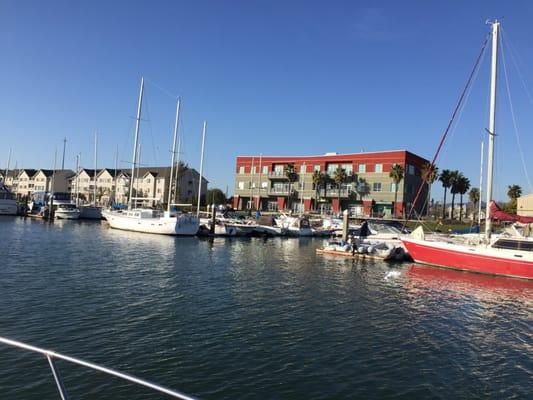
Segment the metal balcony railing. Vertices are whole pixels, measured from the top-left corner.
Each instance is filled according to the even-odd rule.
[[[59,371],[55,363],[55,359],[60,359],[72,363],[110,375],[120,378],[133,383],[147,387],[160,393],[166,394],[173,398],[185,400],[194,400],[194,398],[181,393],[150,382],[133,376],[128,374],[123,373],[92,363],[57,353],[53,351],[44,349],[26,344],[21,342],[0,337],[0,343],[27,350],[44,355],[48,361],[50,367],[60,395],[61,400],[68,400],[68,395]]]

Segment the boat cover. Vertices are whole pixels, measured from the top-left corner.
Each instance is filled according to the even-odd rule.
[[[496,202],[492,201],[490,205],[490,213],[491,219],[496,220],[508,222],[518,222],[524,224],[528,224],[533,223],[533,217],[528,217],[511,214],[505,212],[500,209]]]

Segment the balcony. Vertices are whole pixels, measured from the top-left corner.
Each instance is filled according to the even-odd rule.
[[[287,178],[284,172],[285,171],[270,171],[267,176],[268,176],[269,179],[278,179],[287,180]]]

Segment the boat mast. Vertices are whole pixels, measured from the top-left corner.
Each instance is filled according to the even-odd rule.
[[[97,186],[97,130],[95,133],[95,140],[94,159],[94,178],[93,197],[93,205],[96,206]]]
[[[141,81],[137,112],[136,121],[135,134],[133,150],[132,166],[130,180],[130,188],[128,202],[128,209],[132,209],[133,186],[137,155],[138,142],[139,134],[141,113],[143,93],[144,87],[144,79],[142,76]]]
[[[208,122],[204,121],[203,126],[202,140],[201,155],[200,171],[199,182],[198,192],[197,211],[197,218],[199,215],[200,210],[201,190],[202,184],[203,168],[204,152],[205,144],[205,140],[207,123]]]
[[[492,23],[492,49],[491,72],[490,99],[489,122],[489,140],[488,153],[487,176],[486,210],[485,222],[486,224],[485,231],[485,235],[488,240],[490,238],[492,225],[491,223],[490,210],[490,204],[492,200],[493,188],[493,169],[495,129],[496,105],[497,68],[498,39],[500,23],[497,20]]]
[[[9,171],[10,164],[12,152],[12,148],[10,148],[9,151],[7,165],[5,172],[4,179],[4,185],[7,181],[7,178]]]
[[[76,207],[79,207],[79,162],[80,156],[78,153],[76,156],[76,197]]]
[[[172,186],[174,182],[173,178],[174,174],[174,167],[176,150],[177,132],[178,134],[179,119],[181,99],[178,97],[177,101],[176,110],[176,114],[174,131],[172,151],[170,177],[169,181],[168,202],[167,211],[170,212],[172,191]]]
[[[480,181],[479,185],[478,216],[478,223],[480,229],[481,227],[481,222],[482,200],[481,202],[482,198],[483,173],[484,155],[484,141],[482,141],[481,144],[481,148],[480,169]]]

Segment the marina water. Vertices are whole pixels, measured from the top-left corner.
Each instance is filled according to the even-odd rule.
[[[315,255],[315,249],[324,242],[318,239],[218,239],[176,238],[109,230],[105,224],[61,221],[55,223],[6,217],[0,219],[0,335],[108,366],[205,399],[320,399],[343,398],[389,399],[436,398],[525,398],[531,394],[533,290],[531,282],[434,269],[410,264],[392,265],[376,261],[356,261]],[[45,357],[0,345],[0,399],[57,399],[57,391]],[[162,399],[147,389],[58,361],[69,394],[75,399]]]

